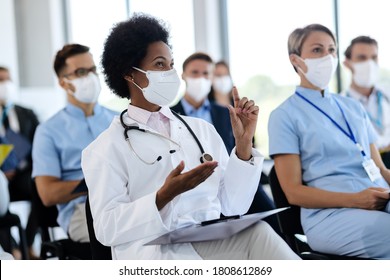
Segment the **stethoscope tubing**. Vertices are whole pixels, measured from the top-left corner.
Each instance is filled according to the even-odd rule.
[[[128,137],[128,132],[131,130],[136,130],[147,133],[150,133],[157,136],[162,137],[174,143],[180,147],[180,145],[174,141],[160,134],[151,132],[141,128],[138,126],[131,125],[131,126],[126,125],[124,121],[123,116],[127,111],[127,109],[120,114],[120,122],[124,129],[124,137],[127,142],[128,142],[131,149],[136,155],[139,159],[148,164],[153,164],[158,161],[163,157],[159,156],[154,162],[150,163],[147,162],[141,159],[135,152],[130,142],[129,135]],[[213,160],[212,156],[204,151],[203,147],[198,138],[195,134],[194,132],[188,124],[180,115],[175,112],[171,110],[174,116],[178,118],[186,127],[190,133],[197,144],[200,150],[202,155],[200,159],[201,163],[208,161],[212,161]]]

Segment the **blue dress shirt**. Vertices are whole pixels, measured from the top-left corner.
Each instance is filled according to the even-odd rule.
[[[189,116],[202,119],[212,124],[213,124],[211,116],[211,108],[210,101],[206,98],[202,105],[197,109],[195,108],[190,104],[183,98],[181,101],[184,110],[186,115]]]
[[[78,107],[68,103],[66,107],[57,113],[47,121],[39,125],[35,134],[32,153],[33,161],[33,166],[32,177],[43,176],[51,176],[59,178],[64,181],[80,180],[84,177],[81,168],[81,152],[85,148],[102,132],[109,126],[114,116],[119,114],[118,113],[96,104],[93,115],[85,117],[84,112]],[[67,203],[57,205],[59,212],[57,221],[62,228],[67,232],[75,205],[85,202],[86,196],[81,196]]]

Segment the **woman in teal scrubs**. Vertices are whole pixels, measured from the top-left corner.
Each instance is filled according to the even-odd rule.
[[[269,122],[269,131],[270,155],[274,158],[276,171],[282,187],[290,203],[301,207],[301,219],[303,228],[311,248],[322,252],[379,259],[390,259],[390,219],[389,192],[390,172],[384,165],[374,144],[376,135],[362,106],[353,99],[330,93],[328,85],[338,64],[337,57],[337,47],[334,35],[329,29],[321,25],[314,24],[294,30],[289,38],[288,45],[290,60],[301,81],[294,94],[272,112]]]

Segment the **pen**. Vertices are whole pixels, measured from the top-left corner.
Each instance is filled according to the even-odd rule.
[[[240,215],[234,215],[232,216],[225,216],[217,219],[209,220],[201,222],[201,226],[209,225],[212,224],[226,221],[230,220],[239,219],[240,217]]]

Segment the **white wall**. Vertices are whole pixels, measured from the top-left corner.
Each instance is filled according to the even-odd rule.
[[[38,116],[40,121],[44,121],[64,106],[66,101],[64,92],[59,88],[53,68],[53,62],[55,54],[64,45],[63,6],[63,0],[0,0],[0,32],[1,36],[0,53],[0,65],[4,65],[10,69],[12,78],[19,88],[19,94],[16,100],[17,103],[33,109]]]
[[[16,39],[15,23],[14,8],[14,0],[0,0],[0,34],[1,38],[0,45],[0,65],[4,66],[9,68],[14,81],[18,84],[19,83],[18,74],[17,46]]]

